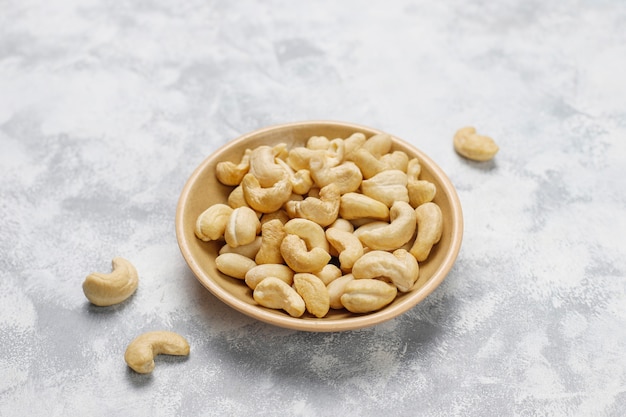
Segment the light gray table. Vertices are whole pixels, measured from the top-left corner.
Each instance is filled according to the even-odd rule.
[[[238,416],[261,415],[316,416],[624,416],[626,411],[626,6],[623,1],[332,1],[304,2],[270,1],[108,2],[100,0],[0,1],[0,416]],[[267,125],[310,119],[331,119],[359,123],[388,131],[425,151],[447,172],[458,189],[465,215],[465,237],[458,261],[444,283],[422,303],[398,319],[373,328],[334,334],[298,333],[257,322],[222,304],[198,283],[184,262],[175,239],[174,216],[179,193],[194,168],[215,149],[241,134]],[[112,256],[130,258],[140,272],[140,289],[128,302],[106,309],[91,307],[80,287],[88,272],[109,270]],[[153,374],[143,377],[127,369],[122,356],[128,342],[140,332],[159,328],[175,330],[190,339],[191,355],[186,359],[160,357]],[[492,163],[471,163],[452,151],[452,133],[469,124],[496,140],[502,149]]]

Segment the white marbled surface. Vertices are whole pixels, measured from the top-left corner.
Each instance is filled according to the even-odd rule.
[[[388,1],[204,1],[0,0],[0,416],[272,416],[624,416],[626,409],[626,3],[620,0]],[[335,334],[301,333],[256,322],[222,304],[196,281],[179,252],[173,226],[178,195],[191,171],[216,148],[239,135],[267,125],[308,119],[331,119],[359,123],[385,130],[418,146],[444,168],[458,189],[465,215],[465,238],[457,263],[445,282],[427,299],[402,317],[374,328]],[[89,306],[80,285],[91,271],[107,271],[116,254],[132,260],[140,274],[140,290],[126,303],[105,309]],[[189,338],[192,351],[187,359],[161,357],[150,376],[135,375],[122,360],[126,344],[139,333],[157,328],[173,329]],[[493,163],[471,163],[455,154],[450,141],[455,130],[467,124],[495,138],[502,149]]]

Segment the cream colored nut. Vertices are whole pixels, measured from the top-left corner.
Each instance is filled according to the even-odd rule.
[[[248,270],[245,276],[245,282],[253,291],[259,283],[264,279],[268,277],[275,277],[283,281],[289,285],[292,285],[293,281],[294,271],[284,264],[260,264],[262,265],[257,265]]]
[[[281,221],[281,223],[285,224],[286,222],[290,220],[290,218],[286,211],[282,209],[281,209],[274,212],[268,213],[263,214],[260,220],[262,224],[266,223],[272,220],[277,219]]]
[[[329,304],[330,301],[328,291],[324,283],[317,276],[310,273],[296,273],[293,278],[293,285],[297,293],[303,298],[305,305],[307,311],[316,317],[321,318],[325,316],[328,312],[330,307]]]
[[[235,186],[239,185],[244,175],[248,173],[250,166],[250,160],[251,150],[247,148],[241,160],[238,164],[228,161],[219,162],[216,167],[216,177],[222,184],[230,186]]]
[[[409,202],[411,206],[415,208],[425,203],[433,200],[436,194],[436,188],[435,184],[425,180],[419,180],[415,181],[408,181],[407,188],[409,196]]]
[[[256,264],[283,264],[283,259],[280,250],[281,243],[286,234],[283,223],[278,219],[274,219],[262,224],[261,230],[261,246],[255,258]]]
[[[257,178],[250,173],[244,176],[241,184],[245,200],[251,208],[263,213],[270,213],[279,210],[285,202],[289,200],[292,194],[292,185],[286,175],[281,179],[268,188],[263,188]]]
[[[443,221],[441,209],[436,203],[430,202],[420,205],[415,209],[417,226],[417,234],[413,245],[409,252],[420,262],[425,261],[428,257],[433,246],[438,243],[441,237],[443,228]]]
[[[407,174],[399,170],[388,170],[379,173],[367,180],[363,180],[361,184],[361,191],[368,196],[384,203],[389,207],[396,201],[401,201],[408,202],[409,198],[407,188]]]
[[[240,207],[250,207],[246,200],[244,195],[243,188],[240,184],[231,191],[229,195],[227,200],[228,206],[234,209]]]
[[[224,274],[237,279],[245,279],[246,273],[256,265],[255,261],[243,255],[235,253],[224,253],[216,257],[215,261],[217,269]]]
[[[309,170],[309,162],[314,156],[324,158],[326,157],[326,150],[318,149],[309,149],[305,147],[297,147],[290,150],[286,161],[291,168],[296,171],[305,169]]]
[[[326,160],[327,166],[332,167],[336,167],[340,165],[344,162],[345,156],[345,145],[343,139],[334,139],[330,141],[329,146],[326,152]],[[311,161],[309,161],[310,166]]]
[[[340,268],[333,264],[329,263],[322,268],[322,270],[314,274],[326,285],[328,285],[333,281],[338,278],[342,276],[342,272]]]
[[[306,308],[305,303],[301,296],[297,293],[295,289],[280,279],[275,277],[268,277],[259,282],[253,292],[253,298],[259,304],[265,307],[275,309],[284,309],[291,317],[298,317],[302,316]]]
[[[349,157],[350,160],[355,163],[360,170],[364,179],[368,179],[381,172],[385,170],[385,166],[381,160],[370,153],[367,149],[359,148],[352,152]]]
[[[367,139],[365,135],[360,132],[356,132],[349,136],[348,138],[344,139],[344,150],[346,159],[350,159],[350,155],[359,148],[365,143]]]
[[[412,158],[408,163],[406,171],[407,172],[407,176],[408,182],[412,181],[416,181],[420,179],[419,178],[421,173],[421,165],[418,159],[416,158]]]
[[[281,243],[280,250],[282,256],[287,265],[296,272],[306,272],[315,273],[321,271],[324,266],[330,261],[331,257],[329,253],[318,247],[308,249],[304,240],[296,235],[287,234]]]
[[[330,145],[330,141],[327,137],[323,136],[312,136],[307,140],[306,144],[306,148],[313,150],[326,150],[328,149]]]
[[[369,138],[363,143],[362,148],[367,150],[373,155],[377,157],[381,157],[386,154],[390,152],[392,144],[392,137],[388,134],[384,133],[380,133]]]
[[[209,241],[221,239],[223,237],[228,220],[233,211],[231,207],[225,204],[218,203],[211,206],[198,216],[194,230],[196,237],[203,241]]]
[[[103,273],[92,273],[87,276],[82,285],[84,294],[91,303],[98,306],[108,306],[120,303],[130,297],[136,291],[138,284],[138,274],[134,266],[126,259],[119,257],[115,257],[112,261],[112,272],[107,274]]]
[[[344,288],[344,292],[340,299],[341,304],[349,311],[355,313],[367,313],[379,310],[392,302],[395,298],[397,294],[397,288],[392,284],[376,279],[353,279],[346,284]]]
[[[464,127],[456,132],[453,139],[453,145],[455,150],[461,155],[469,159],[477,161],[487,161],[492,159],[500,149],[491,137],[481,135],[477,135],[475,127]]]
[[[326,238],[339,254],[339,260],[342,271],[350,271],[357,260],[358,259],[363,256],[364,251],[363,246],[359,238],[352,233],[334,228],[328,228],[326,231]]]
[[[261,227],[259,219],[256,214],[251,208],[245,207],[241,207],[234,209],[229,218],[224,233],[225,242],[232,247],[236,247],[249,244],[253,242],[260,231]]]
[[[345,287],[349,282],[354,280],[353,274],[346,274],[334,280],[327,285],[327,289],[329,294],[329,302],[330,308],[335,309],[340,309],[345,308],[341,302],[341,297],[345,291]]]
[[[320,198],[308,197],[302,201],[288,201],[285,205],[285,209],[291,218],[299,217],[310,220],[318,224],[323,227],[330,225],[336,220],[339,213],[340,201],[340,195],[338,187],[332,183],[320,189]]]
[[[378,250],[372,251],[365,254],[355,262],[352,272],[355,279],[371,279],[376,278],[390,281],[402,292],[406,292],[410,290],[417,280],[419,275],[419,269],[417,261],[410,253],[403,249],[398,249],[392,253]]]
[[[408,155],[402,151],[395,151],[381,156],[380,160],[383,164],[386,170],[399,170],[405,172],[407,171],[409,159]]]
[[[287,175],[287,177],[292,186],[292,192],[296,194],[302,195],[308,193],[313,185],[313,180],[310,173],[309,169],[303,169],[295,171],[284,161],[280,159],[277,159],[276,162],[283,167]]]
[[[178,334],[170,331],[153,331],[144,333],[132,340],[125,352],[124,359],[128,366],[136,372],[143,374],[152,372],[155,367],[154,357],[161,354],[184,356],[189,355],[190,349],[189,344],[185,338]]]
[[[401,201],[396,201],[390,209],[390,223],[384,226],[371,227],[363,229],[356,229],[355,234],[364,245],[376,250],[394,250],[400,247],[410,240],[414,233],[416,228],[416,215],[415,211],[408,203]]]
[[[358,193],[346,193],[341,196],[340,201],[339,216],[344,219],[351,220],[362,218],[369,218],[379,220],[389,220],[389,209],[386,204],[366,195]]]
[[[288,234],[292,234],[300,237],[305,241],[307,248],[311,249],[317,246],[327,252],[329,251],[329,245],[323,228],[318,224],[310,220],[302,218],[295,218],[288,221],[284,226],[284,231]]]
[[[353,192],[357,190],[361,184],[362,178],[362,174],[360,169],[354,162],[347,161],[339,165],[333,166],[329,163],[329,159],[318,156],[315,156],[310,159],[309,164],[311,175],[315,183],[318,187],[322,188],[330,184],[334,184],[338,187],[340,195],[349,192]]]
[[[349,232],[353,233],[352,232],[354,231],[354,227],[352,223],[348,220],[344,218],[340,217],[335,220],[329,227],[329,228],[333,228]]]
[[[261,187],[266,188],[272,187],[276,183],[285,178],[285,172],[283,167],[276,163],[275,159],[276,155],[283,147],[272,147],[265,145],[261,145],[252,150],[250,157],[250,166],[249,173],[256,178]]]
[[[251,259],[255,259],[256,256],[259,251],[261,246],[262,240],[261,236],[257,236],[253,242],[246,245],[241,245],[235,248],[231,247],[230,245],[226,244],[221,247],[218,254],[230,253],[234,253],[245,256]]]

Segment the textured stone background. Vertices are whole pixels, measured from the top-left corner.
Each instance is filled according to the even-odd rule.
[[[401,415],[442,416],[622,416],[626,414],[626,193],[626,4],[622,1],[355,1],[142,1],[66,0],[60,1],[0,0],[0,416],[225,415],[355,416]],[[312,334],[286,330],[253,321],[219,302],[194,279],[177,248],[173,218],[179,193],[192,170],[216,148],[239,135],[267,125],[308,119],[334,119],[370,125],[397,135],[428,153],[448,174],[457,187],[465,212],[465,238],[458,261],[445,282],[425,301],[400,318],[374,328],[335,334]],[[189,359],[161,358],[152,376],[135,375],[123,362],[124,347],[141,331],[167,327],[187,336],[193,348]],[[108,270],[116,254],[132,259],[141,275],[140,289],[127,303],[106,309],[90,307],[80,286],[88,272]],[[502,148],[494,163],[470,163],[455,154],[450,143],[455,129],[469,124],[494,137]]]

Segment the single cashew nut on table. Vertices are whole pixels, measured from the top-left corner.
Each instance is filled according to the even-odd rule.
[[[453,145],[455,150],[461,155],[469,159],[477,161],[487,161],[493,159],[499,150],[498,146],[492,138],[487,136],[477,134],[475,127],[465,127],[458,130],[453,137]]]
[[[376,279],[355,279],[348,281],[343,290],[343,293],[340,298],[341,304],[349,311],[355,313],[367,313],[379,310],[393,301],[397,294],[397,288],[392,284]]]
[[[225,204],[218,203],[211,206],[198,216],[195,227],[195,234],[201,241],[209,241],[221,239],[223,236],[229,219],[234,209]]]
[[[394,250],[402,246],[412,238],[417,226],[415,210],[406,202],[398,201],[393,204],[390,210],[390,223],[381,227],[357,229],[355,233],[362,243],[369,248],[377,250]]]
[[[135,372],[144,374],[152,372],[155,367],[154,357],[161,354],[185,356],[189,354],[190,348],[189,344],[185,338],[178,334],[170,331],[151,331],[143,334],[134,339],[128,346],[125,352],[124,358],[129,367],[133,369]]]
[[[417,226],[417,234],[414,242],[409,252],[420,262],[425,261],[429,255],[433,246],[438,243],[442,235],[443,223],[442,213],[440,207],[435,202],[430,202],[420,205],[415,209]]]
[[[87,276],[83,283],[83,291],[88,300],[93,304],[99,306],[108,306],[120,303],[130,297],[136,291],[138,284],[138,274],[134,266],[127,260],[121,257],[117,257],[112,260],[112,273],[92,273]]]
[[[298,317],[302,316],[306,308],[304,300],[296,291],[293,287],[280,279],[275,277],[268,277],[259,282],[253,292],[253,297],[256,302],[261,305],[268,308],[285,310],[291,317]]]

